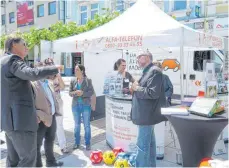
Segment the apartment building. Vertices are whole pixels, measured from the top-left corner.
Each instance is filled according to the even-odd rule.
[[[105,1],[97,0],[86,1],[80,0],[73,0],[69,1],[66,1],[66,22],[73,21],[77,23],[78,25],[82,25],[86,24],[87,20],[92,19],[94,19],[94,16],[97,14],[101,15],[102,14],[103,14],[107,8],[112,11],[117,11],[121,13],[126,9],[132,6],[135,2],[136,1],[126,0],[123,1],[119,0],[103,0]]]
[[[62,1],[50,0],[43,1],[37,0],[38,1],[28,0],[24,0],[19,1],[11,0],[3,0],[5,1],[1,1],[1,34],[10,34],[16,31],[24,32],[31,31],[29,30],[33,27],[39,28],[37,29],[47,28],[52,24],[56,23],[57,21],[61,20],[61,13],[62,15],[60,8],[61,10]],[[34,60],[38,59],[38,51],[39,51],[37,47],[34,48],[34,49],[29,52],[28,57],[26,57],[26,62],[27,60],[28,64],[33,64]]]
[[[164,11],[175,18],[182,23],[194,29],[211,33],[221,36],[228,37],[228,0],[211,0],[205,1],[201,0],[197,1],[185,0],[172,0],[168,1],[165,1],[164,6]]]
[[[21,0],[16,2],[15,0],[5,0],[1,2],[1,33],[5,33],[8,34],[13,32],[18,29],[22,32],[29,31],[31,27],[41,28],[46,28],[58,21],[62,21],[65,23],[72,21],[76,22],[79,25],[84,25],[90,19],[94,19],[96,13],[100,15],[104,13],[104,9],[108,8],[112,11],[117,11],[121,13],[134,4],[137,0],[93,0],[89,1],[79,0],[48,0],[44,1],[36,0]],[[177,20],[191,28],[216,34],[222,36],[228,37],[228,0],[210,0],[206,1],[200,0],[171,0],[167,1],[163,0],[152,0],[158,7]],[[74,74],[73,66],[77,63],[83,63],[83,57],[82,53],[68,53],[64,55],[56,52],[55,57],[58,63],[65,65],[65,75],[70,76]],[[38,52],[35,48],[29,55],[28,60],[32,62],[37,59]]]
[[[59,13],[59,8],[60,2],[58,1],[53,0],[43,1],[27,1],[3,0],[5,1],[1,1],[1,33],[4,34],[9,34],[16,31],[16,30],[20,30],[22,32],[28,31],[33,27],[40,28],[40,29],[49,27],[52,24],[56,23],[59,19],[60,11]]]

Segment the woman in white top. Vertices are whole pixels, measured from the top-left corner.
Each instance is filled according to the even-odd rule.
[[[59,145],[61,149],[62,153],[68,153],[66,139],[63,126],[63,100],[62,100],[60,92],[62,90],[64,90],[65,86],[64,82],[60,74],[56,74],[53,78],[50,78],[51,83],[52,82],[56,95],[57,100],[59,105],[60,112],[62,115],[60,116],[56,116],[57,129],[56,132]],[[53,65],[54,63],[52,59],[49,58],[44,61],[46,65]]]

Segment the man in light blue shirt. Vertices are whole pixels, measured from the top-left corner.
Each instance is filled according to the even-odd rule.
[[[43,88],[45,92],[45,93],[49,100],[51,104],[52,115],[56,114],[55,113],[55,107],[54,98],[50,87],[47,79],[43,80],[40,81]]]
[[[52,89],[47,79],[43,80],[41,80],[39,81],[41,89],[41,91],[43,90],[46,97],[51,106],[51,110],[50,113],[52,113],[52,123],[50,127],[48,127],[42,122],[39,123],[39,125],[37,135],[37,148],[40,149],[43,139],[45,139],[44,144],[45,153],[46,157],[46,167],[59,167],[63,165],[63,162],[57,162],[54,156],[54,154],[53,150],[55,137],[56,131],[56,118],[55,116],[59,114],[57,109],[56,106],[57,104],[54,91]],[[36,167],[41,167],[43,166],[40,152],[38,152],[37,156],[37,160]]]

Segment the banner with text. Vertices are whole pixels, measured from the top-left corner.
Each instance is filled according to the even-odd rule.
[[[127,66],[127,71],[132,75],[135,80],[141,79],[140,78],[142,75],[142,68],[139,67],[137,60],[138,52],[126,52],[124,51],[125,56],[124,60],[125,58]]]
[[[107,97],[106,98],[106,139],[109,145],[114,148],[115,147],[120,147],[124,149],[124,151],[129,152],[133,152],[136,150],[136,146],[138,131],[138,127],[132,123],[130,116],[131,110],[131,101],[127,101],[114,99]],[[154,131],[155,129],[155,134],[157,150],[157,156],[165,155],[164,154],[164,136],[165,124],[166,123],[162,122],[161,123],[156,125]]]
[[[106,97],[106,138],[109,144],[113,147],[120,147],[124,149],[126,151],[131,151],[135,150],[133,148],[136,143],[137,137],[137,130],[138,132],[137,126],[133,124],[130,118],[131,106],[131,101],[122,101],[114,100],[110,98]]]
[[[31,1],[17,1],[17,27],[21,27],[29,25],[33,25],[34,23],[34,11],[33,13],[34,7],[34,2],[30,0]]]

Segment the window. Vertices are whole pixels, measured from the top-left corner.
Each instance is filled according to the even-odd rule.
[[[15,22],[14,13],[15,12],[11,12],[10,14],[9,12],[9,23],[14,23]]]
[[[118,0],[116,4],[116,11],[121,12],[125,11],[124,10],[124,2],[122,0]]]
[[[182,10],[186,9],[187,1],[185,0],[174,0],[174,10]]]
[[[33,6],[33,1],[28,1],[28,6]]]
[[[221,68],[223,65],[223,61],[218,55],[215,51],[212,51],[213,55],[212,53],[213,57],[213,60],[215,64],[215,73],[220,73],[221,72]]]
[[[48,3],[48,7],[49,15],[57,14],[56,13],[56,1]]]
[[[205,60],[209,60],[215,63],[215,73],[219,73],[223,64],[223,61],[215,51],[195,51],[194,54],[194,70],[197,71],[203,71],[204,61]]]
[[[98,14],[98,4],[97,3],[95,4],[91,4],[91,19],[93,20],[96,14]]]
[[[66,14],[66,18],[69,19],[71,18],[71,5],[72,1],[66,1],[66,7],[67,5],[66,9],[67,8]]]
[[[195,51],[194,54],[194,70],[197,71],[201,71],[202,73],[203,69],[204,60],[211,60],[211,51]]]
[[[80,24],[83,25],[87,23],[87,6],[81,6],[80,9],[80,15],[81,21],[80,19]]]
[[[135,3],[136,2],[131,2],[130,5],[130,7],[134,5]]]
[[[64,23],[65,17],[65,10],[64,9],[65,5],[65,1],[59,1],[59,20],[62,20]],[[66,0],[66,2],[67,2],[67,1]]]
[[[1,22],[3,22],[0,24],[5,25],[5,14],[3,14],[1,18],[2,18]]]
[[[40,5],[38,5],[37,8],[37,17],[44,17],[44,4]]]

